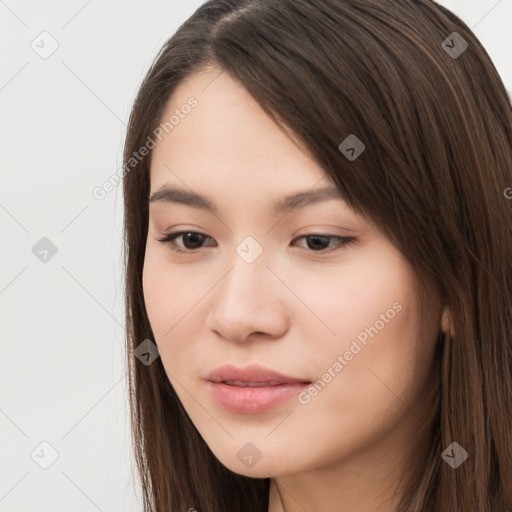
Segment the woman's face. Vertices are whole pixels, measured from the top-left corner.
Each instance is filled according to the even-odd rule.
[[[196,74],[180,85],[168,104],[162,122],[175,116],[152,152],[150,196],[160,191],[160,198],[151,202],[143,278],[144,295],[149,319],[166,373],[191,419],[216,457],[232,471],[254,477],[286,475],[341,464],[365,454],[366,463],[395,455],[415,441],[429,412],[433,351],[439,330],[440,304],[433,301],[432,310],[421,312],[431,319],[426,330],[419,330],[418,285],[413,270],[403,256],[368,220],[356,214],[341,197],[329,193],[312,195],[321,189],[334,187],[327,174],[277,127],[250,96],[224,72],[213,71]],[[214,371],[226,363],[242,370],[254,364],[286,376],[277,380],[264,374],[220,375],[218,379],[238,382],[212,384],[208,379]],[[190,232],[166,243],[157,240],[180,231]],[[178,192],[161,194],[167,187]]]

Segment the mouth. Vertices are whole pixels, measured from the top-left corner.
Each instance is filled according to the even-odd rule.
[[[214,400],[224,409],[234,413],[251,414],[263,413],[274,408],[295,396],[312,383],[308,380],[286,376],[272,370],[255,365],[240,369],[230,365],[225,365],[212,372],[207,379],[207,386],[211,393]]]
[[[246,381],[237,381],[229,380],[220,382],[230,386],[243,387],[261,387],[276,386],[289,384],[286,382],[268,381],[264,382]]]
[[[207,377],[207,380],[218,383],[223,382],[229,385],[238,386],[270,386],[301,382],[312,382],[304,379],[288,376],[280,373],[274,370],[253,364],[244,368],[238,368],[232,365],[227,364],[217,368]]]

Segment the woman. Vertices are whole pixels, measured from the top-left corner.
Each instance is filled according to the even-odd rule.
[[[512,511],[512,297],[512,204],[506,191],[512,187],[512,110],[505,88],[488,55],[469,28],[449,11],[429,0],[212,0],[201,6],[164,45],[140,87],[130,118],[124,154],[125,237],[128,357],[134,446],[146,511],[270,512],[395,511],[403,512]]]

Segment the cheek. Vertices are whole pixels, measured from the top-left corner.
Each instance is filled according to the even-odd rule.
[[[416,288],[417,282],[411,268],[399,257],[361,262],[360,269],[355,264],[350,272],[340,273],[340,278],[330,281],[323,294],[317,293],[314,305],[315,311],[325,324],[316,335],[316,342],[308,351],[308,356],[321,381],[317,387],[322,388],[319,393],[335,401],[346,400],[353,411],[357,410],[361,403],[375,403],[394,399],[393,391],[398,396],[403,393],[414,392],[415,387],[421,385],[428,372],[431,343],[426,338],[422,341],[419,331],[419,319]]]
[[[152,258],[151,252],[147,250],[143,271],[142,283],[143,287],[144,300],[149,320],[154,334],[158,340],[164,328],[167,318],[167,329],[171,326],[170,322],[174,315],[168,310],[173,307],[173,303],[170,299],[170,290],[164,269],[159,265],[155,258]]]
[[[145,304],[154,335],[159,338],[166,334],[169,336],[172,332],[168,332],[193,306],[199,300],[200,282],[200,273],[187,273],[182,271],[179,266],[170,264],[167,251],[157,247],[155,248],[148,246],[146,250],[142,279]]]
[[[416,285],[415,277],[408,265],[401,259],[376,250],[372,257],[348,259],[346,264],[337,269],[327,265],[317,268],[314,273],[303,271],[293,278],[294,289],[299,297],[304,297],[308,311],[304,308],[304,315],[297,315],[296,319],[304,329],[306,321],[317,330],[308,334],[309,350],[313,349],[319,356],[343,353],[350,348],[352,340],[357,339],[362,346],[374,337],[385,337],[392,329],[404,324],[404,317],[408,316],[405,306],[414,296],[412,292]],[[307,339],[303,335],[298,339]]]
[[[392,426],[401,415],[416,409],[421,400],[432,366],[432,342],[418,332],[419,319],[415,294],[408,295],[408,290],[393,289],[381,294],[382,302],[374,301],[367,311],[356,309],[364,303],[353,302],[353,314],[346,313],[340,316],[335,328],[340,335],[338,343],[330,345],[324,353],[321,363],[317,362],[318,378],[315,388],[319,390],[310,403],[310,411],[318,422],[347,427],[347,434],[358,436],[357,432],[371,436]],[[401,305],[400,311],[393,309],[392,304]]]
[[[170,263],[167,252],[158,247],[154,248],[149,247],[146,251],[142,280],[145,305],[151,327],[165,368],[174,386],[173,376],[179,377],[181,371],[185,368],[193,368],[198,353],[197,342],[201,339],[200,330],[203,323],[196,318],[201,312],[202,299],[212,285],[205,277],[204,271],[185,271],[182,266]]]

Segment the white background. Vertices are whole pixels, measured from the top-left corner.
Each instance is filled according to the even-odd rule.
[[[121,266],[122,193],[121,185],[100,201],[91,194],[120,168],[123,138],[130,108],[142,77],[162,44],[202,2],[189,0],[132,2],[88,0],[37,2],[0,1],[1,66],[0,79],[0,151],[1,159],[0,218],[3,242],[0,281],[1,331],[0,380],[0,512],[141,511],[141,504],[130,467],[132,463],[124,366],[124,302]],[[512,0],[446,0],[440,2],[458,14],[475,32],[489,52],[509,91],[512,91]],[[57,253],[43,264],[31,249],[45,236],[57,247]],[[44,60],[32,49],[31,44],[50,49],[52,40],[39,35],[45,30],[59,43],[56,51]],[[59,456],[48,469],[42,469],[35,461],[50,461],[51,449],[39,443],[49,442]]]

